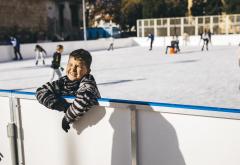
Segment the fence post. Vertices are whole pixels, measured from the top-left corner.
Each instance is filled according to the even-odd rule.
[[[7,133],[9,138],[10,144],[10,149],[11,155],[12,165],[17,165],[18,163],[18,157],[17,140],[17,132],[15,120],[15,111],[16,107],[14,103],[14,101],[12,95],[9,98],[10,114],[10,123],[8,123],[7,128]]]
[[[136,165],[140,164],[138,162],[138,139],[137,124],[138,126],[137,121],[138,121],[137,118],[137,113],[136,106],[134,105],[130,105],[129,108],[131,112],[131,149],[132,157],[132,161],[131,165]]]
[[[16,107],[15,111],[16,115],[17,133],[18,141],[17,140],[18,144],[18,157],[19,165],[25,165],[24,147],[24,142],[23,144],[24,139],[23,132],[22,121],[21,112],[21,108],[20,99],[18,98],[14,98],[15,107]]]

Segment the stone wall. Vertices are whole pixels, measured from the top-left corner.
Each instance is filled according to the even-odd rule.
[[[1,0],[0,7],[0,20],[1,24],[0,25],[0,29],[12,28],[23,29],[27,29],[32,31],[41,30],[46,30],[47,28],[47,5],[46,5],[49,0]]]

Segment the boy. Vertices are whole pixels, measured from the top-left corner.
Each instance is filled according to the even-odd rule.
[[[43,65],[45,65],[44,57],[44,53],[46,57],[47,55],[47,54],[45,50],[39,45],[37,44],[35,47],[36,57],[36,61],[35,65],[38,65],[38,59],[41,58],[42,60]]]
[[[51,65],[52,71],[50,79],[50,82],[52,82],[54,78],[55,74],[55,72],[58,76],[59,79],[62,75],[60,69],[63,70],[61,66],[60,68],[61,58],[61,53],[62,53],[64,48],[63,47],[62,45],[57,45],[56,51],[53,56],[52,64]]]
[[[90,73],[91,70],[90,67],[92,60],[92,58],[89,52],[83,49],[79,49],[70,53],[68,62],[66,70],[66,76],[62,77],[58,80],[51,83],[49,82],[37,89],[36,93],[36,97],[39,102],[48,108],[57,110],[66,113],[62,120],[62,126],[63,130],[67,132],[70,128],[69,124],[75,121],[78,117],[82,116],[94,105],[98,105],[97,99],[101,97],[96,84],[94,77]],[[66,95],[77,96],[71,104],[66,101],[62,96]]]

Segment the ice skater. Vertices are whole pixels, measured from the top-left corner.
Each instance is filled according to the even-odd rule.
[[[202,33],[202,37],[201,37],[203,41],[203,45],[201,50],[203,51],[206,44],[206,50],[208,51],[209,35],[210,34],[208,34],[206,29],[205,28],[203,35]]]
[[[20,59],[18,60],[23,60],[22,55],[20,51],[20,41],[18,39],[14,37],[10,37],[10,41],[13,47],[14,51],[15,58],[13,58],[13,60],[17,60]],[[18,57],[19,55],[19,59]]]
[[[152,46],[154,41],[154,37],[153,33],[149,33],[148,38],[149,40],[150,38],[150,46],[149,50],[152,50]]]
[[[41,46],[37,44],[35,47],[36,59],[35,65],[38,65],[38,61],[40,57],[44,66],[45,65],[44,56],[44,55],[47,56],[47,54],[45,50],[44,50],[42,46],[41,48]]]
[[[171,43],[170,47],[169,45],[166,47],[165,54],[169,53],[168,52],[169,47],[170,48],[174,49],[174,53],[180,52],[179,43],[178,37],[176,35],[176,39],[174,36],[171,42]]]
[[[51,66],[52,69],[51,73],[50,82],[52,82],[55,76],[55,72],[57,74],[58,78],[62,77],[61,69],[62,71],[63,69],[64,68],[60,67],[61,59],[61,54],[63,51],[64,50],[63,45],[57,45],[56,51],[53,55],[53,58]]]
[[[110,40],[110,44],[108,49],[106,50],[110,51],[108,50],[113,50],[114,48],[113,49],[114,43],[114,38],[112,36],[108,39]]]

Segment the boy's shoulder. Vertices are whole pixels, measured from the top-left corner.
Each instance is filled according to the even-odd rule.
[[[97,97],[101,97],[100,96],[97,86],[97,85],[93,76],[94,75],[89,74],[87,75],[85,75],[81,81],[79,87],[78,91],[81,92],[89,92],[95,96]]]
[[[81,79],[80,84],[81,85],[83,83],[96,83],[93,75],[89,74],[87,74]]]

